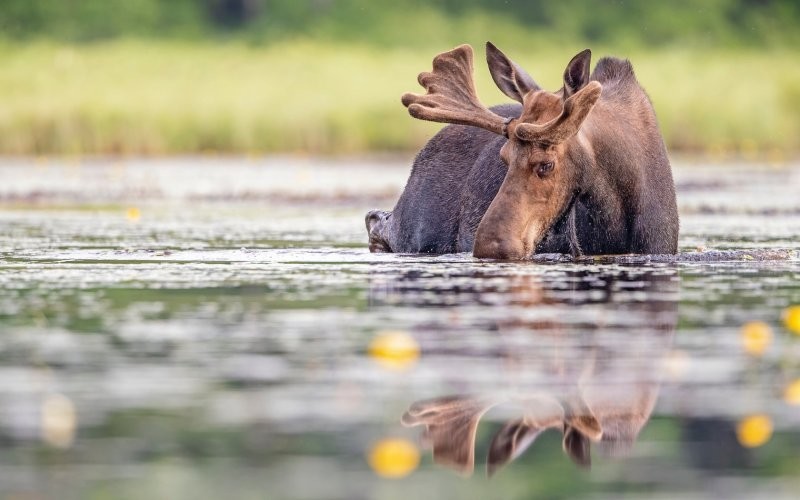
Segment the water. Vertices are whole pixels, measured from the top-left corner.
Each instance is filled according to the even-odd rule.
[[[95,160],[90,162],[5,160],[0,164],[0,426],[0,498],[379,498],[686,497],[791,498],[800,486],[800,385],[800,339],[783,324],[782,314],[800,301],[800,166],[703,165],[687,162],[676,165],[683,252],[737,250],[726,259],[675,263],[490,263],[466,255],[406,256],[367,253],[363,216],[369,208],[390,208],[408,174],[405,163],[386,159],[328,162],[309,159]]]

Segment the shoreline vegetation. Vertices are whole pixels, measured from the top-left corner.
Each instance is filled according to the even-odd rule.
[[[745,0],[714,0],[716,8],[700,9],[687,0],[669,8],[638,0],[612,4],[597,1],[531,2],[504,6],[500,13],[484,0],[444,1],[433,7],[409,0],[397,0],[387,7],[363,0],[303,2],[276,0],[178,0],[168,3],[144,0],[134,3],[118,0],[78,2],[82,7],[71,10],[40,0],[11,0],[0,16],[0,156],[55,155],[61,156],[226,154],[358,155],[378,152],[405,153],[417,149],[442,126],[410,118],[398,99],[406,91],[422,92],[415,77],[430,68],[432,57],[461,43],[471,43],[476,50],[475,75],[479,95],[486,104],[510,102],[492,83],[483,55],[483,42],[492,40],[548,90],[559,89],[564,66],[574,54],[587,47],[593,50],[593,63],[606,54],[630,59],[638,78],[653,101],[666,144],[672,154],[780,162],[800,155],[800,30],[796,30],[800,9],[790,2],[772,1],[759,6]],[[219,5],[257,5],[232,19]],[[124,10],[110,26],[100,22],[112,7]],[[204,13],[214,12],[223,24],[213,24]],[[568,17],[561,11],[585,5]],[[512,17],[515,7],[525,15]]]

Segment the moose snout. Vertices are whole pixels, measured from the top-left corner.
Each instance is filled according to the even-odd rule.
[[[528,256],[521,241],[517,242],[507,238],[494,237],[483,240],[476,240],[473,252],[474,257],[507,260],[523,260]]]

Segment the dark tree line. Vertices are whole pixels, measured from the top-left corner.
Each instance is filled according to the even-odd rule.
[[[654,2],[647,0],[449,0],[393,0],[389,3],[366,0],[4,0],[0,3],[0,32],[2,37],[14,39],[43,38],[83,41],[129,36],[195,38],[211,36],[241,36],[257,43],[297,36],[404,44],[402,35],[385,36],[387,26],[412,22],[414,18],[435,11],[444,20],[473,15],[487,15],[553,36],[577,38],[593,42],[613,42],[623,39],[647,45],[677,43],[688,38],[724,45],[758,45],[796,42],[800,31],[800,2],[793,0],[675,0],[668,2]]]

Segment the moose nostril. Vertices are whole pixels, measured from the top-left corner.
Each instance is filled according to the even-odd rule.
[[[473,253],[475,257],[482,258],[486,258],[503,259],[503,250],[501,247],[501,243],[499,239],[493,238],[483,242],[476,242],[476,244]]]
[[[516,244],[500,238],[494,238],[482,243],[476,242],[473,252],[473,255],[478,258],[487,258],[503,260],[523,260],[526,256],[522,247]]]
[[[504,258],[505,250],[499,239],[494,239],[489,242],[487,249],[496,258]]]

